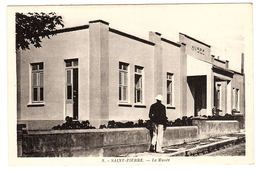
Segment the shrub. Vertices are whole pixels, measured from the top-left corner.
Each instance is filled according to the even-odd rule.
[[[115,122],[113,119],[112,121],[108,121],[108,122],[107,126],[103,125],[100,126],[101,129],[101,127],[104,128],[131,128],[135,127],[135,126],[134,122],[129,121],[124,123],[122,122]]]
[[[235,116],[227,113],[223,116],[218,115],[212,116],[208,116],[207,119],[212,120],[235,120]]]
[[[144,120],[140,119],[135,123],[131,121],[123,122],[117,122],[113,120],[109,121],[108,121],[107,125],[103,124],[99,126],[99,129],[112,128],[137,128],[142,127],[146,128],[150,130],[152,127],[152,122],[149,120]],[[61,125],[54,126],[52,129],[57,130],[76,129],[95,129],[95,127],[91,126],[89,121],[88,120],[80,122],[78,121],[73,121],[73,118],[67,116],[65,119],[66,122]],[[182,118],[178,118],[174,121],[167,121],[166,123],[166,127],[183,126],[192,126],[192,120],[194,117],[190,116],[191,117],[183,116]],[[204,119],[213,120],[236,120],[236,116],[229,114],[225,114],[225,116],[216,115],[210,116],[203,115],[200,118]],[[198,117],[195,117],[195,118],[199,118]]]
[[[99,129],[102,129],[107,128],[106,125],[100,125]]]
[[[176,126],[192,126],[192,117],[183,116],[182,119],[178,118],[173,122],[174,121],[167,121],[166,125],[167,127]]]
[[[103,124],[102,126],[101,124],[99,128],[137,128],[141,127],[149,129],[151,129],[152,125],[151,126],[152,122],[149,120],[145,120],[139,119],[137,123],[136,123],[129,121],[124,123],[122,122],[116,122],[113,120],[108,122],[107,126]],[[174,121],[167,121],[166,125],[167,127],[178,126],[191,126],[192,124],[192,117],[183,116],[182,119],[179,118]]]
[[[137,123],[131,122],[133,121],[123,122],[115,122],[114,120],[108,121],[107,127],[105,124],[100,125],[99,129],[100,127],[100,129],[107,128],[133,128],[144,127],[149,128],[150,126],[150,121],[148,120],[144,121],[141,119],[139,119]]]
[[[66,122],[61,125],[54,126],[52,129],[55,130],[60,130],[75,129],[95,129],[95,127],[91,126],[88,120],[80,122],[78,121],[73,121],[73,118],[68,116],[65,119]]]

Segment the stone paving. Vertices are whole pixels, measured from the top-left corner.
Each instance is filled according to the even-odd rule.
[[[221,149],[217,151],[206,154],[203,156],[245,156],[246,152],[245,151],[245,143],[241,143],[237,145],[233,145],[227,148]]]
[[[223,136],[217,137],[213,137],[205,139],[200,139],[190,142],[177,145],[168,146],[163,148],[164,153],[142,152],[144,153],[133,153],[125,155],[122,155],[122,157],[141,157],[145,156],[147,157],[151,156],[162,157],[183,156],[195,156],[206,155],[212,152],[214,152],[221,149],[229,147],[232,145],[237,145],[237,144],[245,142],[245,134],[243,133],[238,133],[234,134],[231,134]]]

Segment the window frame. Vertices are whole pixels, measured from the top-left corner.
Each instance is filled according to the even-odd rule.
[[[222,85],[221,84],[217,84],[216,92],[217,96],[217,102],[216,106],[218,110],[222,110]]]
[[[236,103],[236,110],[239,111],[240,111],[240,89],[236,88],[236,101],[235,99]]]
[[[235,109],[236,111],[240,111],[240,89],[238,88],[233,88],[232,90],[232,94],[233,104],[232,109]]]
[[[118,82],[118,89],[119,87],[118,98],[119,104],[128,104],[130,103],[129,99],[130,101],[130,95],[129,90],[130,90],[129,86],[130,88],[129,82],[130,84],[130,74],[129,74],[130,69],[130,65],[129,63],[121,62],[121,61],[117,64],[119,64],[118,71],[119,72],[118,79],[119,79]],[[126,96],[125,94],[126,99],[124,101],[124,92],[124,88],[126,88]],[[125,77],[124,79],[125,75],[127,80],[125,83]],[[120,90],[121,92],[121,97],[120,94]],[[126,69],[123,68],[126,67]],[[123,66],[122,68],[120,67]],[[120,82],[121,79],[121,84]],[[122,79],[123,77],[123,81]]]
[[[30,100],[29,102],[33,104],[39,104],[44,103],[45,98],[44,89],[44,63],[42,62],[39,62],[35,63],[31,63],[30,66]],[[35,101],[34,97],[35,95],[34,91],[36,88],[37,96]],[[33,77],[36,76],[36,84],[34,85],[35,78]],[[40,64],[43,67],[41,68],[40,69]],[[41,95],[41,88],[42,90],[42,96]],[[36,66],[36,69],[34,69],[34,66]],[[41,100],[41,96],[42,98]]]
[[[75,59],[66,59],[64,60],[65,64],[65,97],[66,103],[70,104],[73,103],[73,69],[78,68],[79,68],[79,61],[76,57]],[[68,86],[71,86],[71,97],[69,100],[68,97]],[[68,84],[67,80],[68,82],[67,72],[70,71],[70,84]],[[71,63],[71,65],[69,66],[66,65],[69,63]]]
[[[144,77],[144,67],[139,65],[134,65],[134,87],[133,85],[134,89],[134,104],[139,105],[144,105],[145,103],[145,92],[144,87],[145,89],[144,82],[145,78]],[[141,78],[141,88],[138,88],[138,91],[139,89],[141,95],[140,96],[140,102],[137,102],[137,95],[136,97],[137,93],[136,80],[136,76],[140,76]],[[140,70],[140,72],[139,72],[136,70]]]
[[[168,72],[166,74],[166,105],[170,107],[175,107],[174,96],[175,95],[174,92],[175,85],[174,84],[174,73]],[[168,89],[168,81],[171,82],[171,91],[170,93],[171,97],[171,101],[169,104],[168,101],[168,92],[169,94]],[[171,78],[169,77],[170,75],[171,77]]]

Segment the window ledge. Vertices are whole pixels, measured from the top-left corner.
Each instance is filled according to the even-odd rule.
[[[132,105],[127,103],[119,103],[118,106],[125,107],[132,107]]]
[[[45,103],[41,102],[43,103],[29,103],[28,102],[27,107],[38,107],[45,106]]]
[[[146,105],[142,104],[135,104],[134,107],[139,108],[146,108]]]
[[[176,109],[176,107],[174,106],[168,106],[165,108],[170,109]]]

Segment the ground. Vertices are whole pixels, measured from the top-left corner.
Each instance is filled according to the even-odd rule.
[[[205,156],[245,156],[245,143],[241,143],[237,145],[234,145],[230,147],[223,149],[221,149],[217,151],[209,153],[210,154],[205,154]]]
[[[134,157],[150,156],[161,157],[183,156],[245,156],[245,137],[244,133],[237,133],[235,134],[230,134],[222,136],[206,138],[193,141],[177,145],[173,145],[169,146],[163,148],[164,152],[165,153],[154,153],[150,152],[136,153],[132,153],[125,155],[121,156]]]

